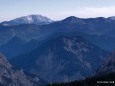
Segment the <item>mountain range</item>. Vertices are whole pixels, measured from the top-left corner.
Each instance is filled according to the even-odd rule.
[[[12,60],[11,58],[11,63],[17,67],[22,68],[26,71],[28,71],[33,74],[38,75],[44,79],[45,80],[51,83],[54,82],[67,82],[73,80],[75,80],[84,79],[85,77],[93,75],[93,74],[98,67],[101,62],[106,56],[109,53],[92,44],[83,38],[78,36],[59,36],[54,38],[53,38],[45,42],[34,50],[33,51],[26,54],[23,54],[13,58]]]
[[[71,16],[59,21],[54,21],[46,17],[39,15],[31,15],[27,16],[21,17],[10,21],[2,22],[0,25],[0,51],[4,54],[14,67],[22,68],[25,71],[33,74],[38,76],[44,80],[50,82],[50,83],[57,82],[67,82],[69,81],[85,79],[86,77],[93,76],[97,71],[97,69],[99,69],[99,73],[104,71],[100,70],[103,68],[105,68],[105,72],[110,71],[109,68],[113,68],[114,61],[112,57],[112,65],[106,66],[111,62],[111,58],[108,62],[103,61],[108,59],[108,55],[115,49],[115,17],[103,18],[105,17],[91,18],[82,19],[84,18],[78,18],[74,16]],[[102,63],[104,64],[102,67]]]

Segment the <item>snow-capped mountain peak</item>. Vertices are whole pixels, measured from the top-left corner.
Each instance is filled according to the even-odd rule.
[[[27,15],[29,16],[25,16],[14,19],[10,21],[6,21],[1,23],[3,25],[13,25],[26,24],[35,24],[39,25],[48,24],[53,22],[54,21],[44,16],[40,15]]]
[[[29,23],[30,22],[31,23],[35,21],[44,22],[52,22],[52,20],[44,16],[40,15],[30,15],[22,17],[21,17],[14,20],[22,19],[28,22]]]

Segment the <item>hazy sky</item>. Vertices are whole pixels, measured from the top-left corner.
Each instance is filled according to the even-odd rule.
[[[106,17],[111,16],[115,16],[115,0],[0,0],[0,21],[9,20],[13,19],[17,17],[24,16],[32,14],[40,14],[44,16],[46,16],[54,20],[59,20],[69,16],[76,16],[81,18],[96,17],[102,16]]]

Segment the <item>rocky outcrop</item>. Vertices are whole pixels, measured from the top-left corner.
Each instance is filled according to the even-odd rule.
[[[108,58],[104,60],[100,67],[97,71],[98,74],[106,73],[110,73],[115,72],[115,52],[113,52]]]
[[[5,56],[0,53],[0,86],[35,86],[35,83],[34,82],[38,82],[40,80],[38,78],[38,81],[37,80],[34,76],[34,78],[29,77],[25,74],[23,70],[15,69],[11,66],[13,65],[10,65],[10,64],[5,57]],[[38,86],[37,83],[36,84],[36,86]]]

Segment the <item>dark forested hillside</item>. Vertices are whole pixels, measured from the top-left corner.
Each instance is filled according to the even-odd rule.
[[[29,72],[40,76],[43,79],[47,81],[52,83],[55,82],[66,82],[75,80],[84,79],[85,77],[92,76],[94,71],[97,69],[102,60],[106,58],[106,55],[108,55],[108,52],[105,51],[91,43],[83,38],[79,36],[59,36],[47,41],[43,44],[31,52],[24,54],[21,55],[10,60],[10,61],[12,64]]]
[[[104,74],[100,76],[96,76],[89,78],[84,79],[86,80],[77,81],[65,83],[60,83],[50,84],[46,86],[115,86],[115,73],[111,73],[109,74]]]

